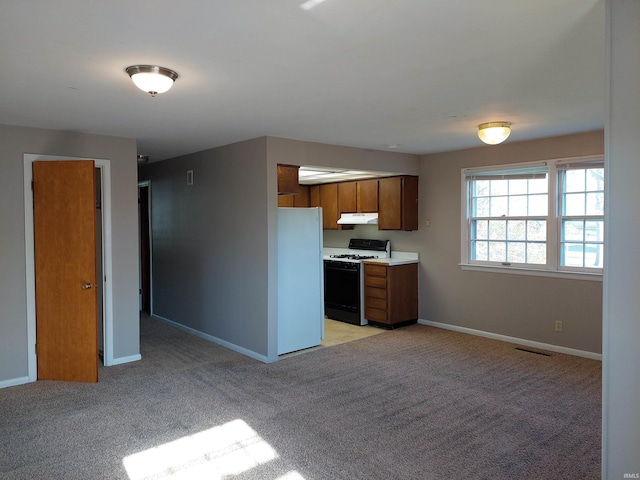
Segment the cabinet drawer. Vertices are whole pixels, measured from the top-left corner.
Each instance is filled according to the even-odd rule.
[[[369,287],[365,287],[365,297],[372,297],[386,300],[387,296],[387,289]]]
[[[364,280],[365,286],[374,287],[379,288],[386,289],[387,284],[386,277],[378,277],[366,275]]]
[[[373,308],[365,308],[365,318],[369,320],[378,322],[387,323],[387,314],[386,310],[382,310]]]
[[[366,297],[365,302],[366,308],[371,308],[380,309],[386,311],[387,309],[387,305],[386,298],[382,298]]]
[[[368,275],[386,277],[387,275],[387,268],[386,266],[378,265],[374,265],[369,264],[365,265],[365,274]]]

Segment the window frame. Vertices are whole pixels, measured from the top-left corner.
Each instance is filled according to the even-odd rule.
[[[549,160],[465,168],[461,168],[461,261],[460,265],[463,270],[469,270],[518,274],[523,275],[546,276],[602,281],[603,268],[561,266],[561,252],[562,218],[574,218],[574,216],[561,215],[562,189],[560,171],[583,164],[583,168],[604,167],[604,155],[591,155],[587,156],[553,159]],[[472,176],[481,176],[483,172],[492,173],[505,171],[505,177],[511,171],[516,172],[536,168],[547,168],[547,188],[548,209],[546,218],[546,264],[513,264],[491,261],[480,261],[471,259],[472,230],[471,225],[472,215],[472,197],[471,192]],[[604,214],[595,218],[605,221]]]

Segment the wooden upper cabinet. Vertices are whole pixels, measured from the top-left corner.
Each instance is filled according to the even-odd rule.
[[[294,207],[310,207],[310,187],[307,185],[299,185],[297,194],[293,196],[294,200]]]
[[[371,180],[356,181],[357,192],[356,196],[357,202],[356,211],[359,213],[373,213],[378,212],[378,185],[379,181],[376,179]]]
[[[343,182],[338,184],[338,214],[347,213],[355,213],[357,208],[356,203],[357,190],[356,186],[356,182]]]
[[[320,207],[322,207],[323,221],[323,229],[338,229],[337,219],[339,218],[338,213],[338,184],[334,183],[322,184],[319,187]]]
[[[307,185],[298,185],[298,193],[294,195],[288,194],[278,195],[278,207],[310,207],[310,187]]]
[[[383,178],[378,180],[379,187],[378,230],[400,230],[409,231],[418,229],[418,177],[410,176],[401,176],[397,177]]]
[[[277,175],[278,195],[295,195],[298,191],[298,172],[299,166],[291,165],[277,164]]]
[[[278,195],[278,207],[294,207],[294,201],[295,195]]]
[[[321,207],[320,198],[320,185],[311,185],[309,188],[309,206],[312,207]]]

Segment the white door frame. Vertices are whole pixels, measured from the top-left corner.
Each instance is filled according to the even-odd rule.
[[[102,184],[103,242],[103,320],[104,329],[103,336],[103,362],[105,366],[113,365],[113,308],[112,251],[111,198],[111,180],[110,163],[108,159],[30,154],[24,154],[25,252],[26,276],[26,298],[28,359],[28,378],[30,382],[37,381],[37,360],[35,348],[36,340],[35,289],[34,227],[32,180],[32,162],[38,161],[87,160],[93,160],[96,166],[102,170]]]

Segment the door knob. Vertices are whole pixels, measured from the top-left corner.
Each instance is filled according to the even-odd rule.
[[[86,283],[82,285],[82,289],[90,289],[92,288],[92,284],[90,283]]]

